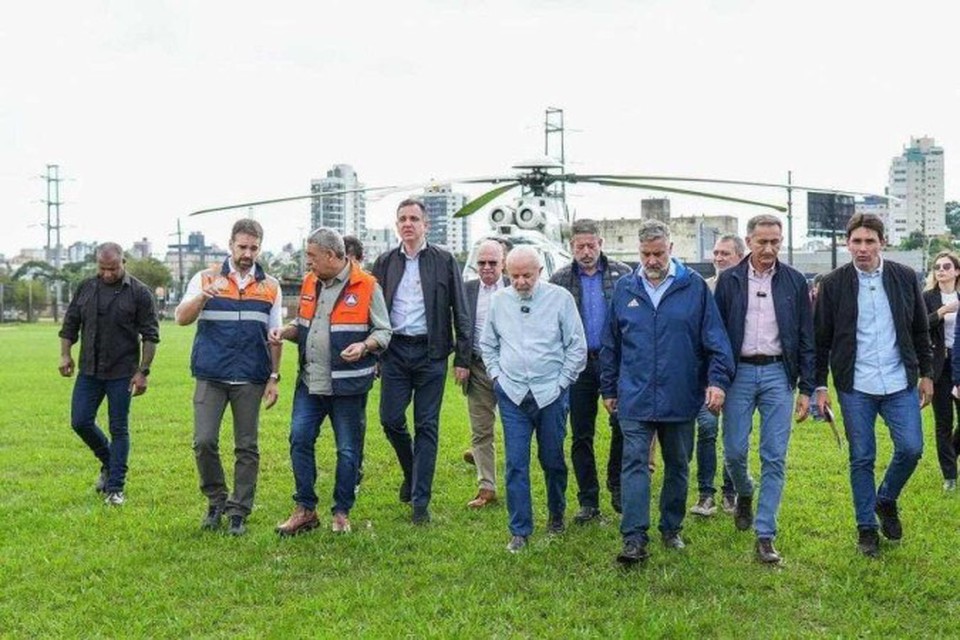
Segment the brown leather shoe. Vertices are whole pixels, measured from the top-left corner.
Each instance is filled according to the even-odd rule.
[[[485,489],[480,489],[476,497],[467,503],[468,507],[476,509],[482,508],[496,502],[497,500],[495,492],[493,490]]]
[[[332,531],[336,533],[349,533],[351,530],[350,522],[346,514],[339,512],[332,515]]]
[[[472,449],[468,449],[464,451],[462,458],[463,457],[464,462],[470,465],[475,465],[475,460],[474,455]]]
[[[297,505],[292,514],[287,520],[277,526],[276,531],[282,536],[293,536],[313,529],[317,527],[319,523],[316,511],[307,509],[300,505]]]

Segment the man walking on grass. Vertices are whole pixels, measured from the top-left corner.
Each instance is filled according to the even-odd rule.
[[[310,270],[303,280],[297,320],[283,328],[270,330],[272,344],[280,345],[284,339],[298,342],[299,351],[299,372],[293,404],[290,438],[290,453],[295,483],[295,508],[291,516],[276,529],[284,537],[314,529],[319,523],[316,510],[318,499],[315,490],[317,474],[315,447],[322,422],[329,417],[336,445],[336,451],[331,528],[337,534],[351,531],[349,514],[354,504],[366,396],[373,383],[376,369],[376,353],[385,350],[390,340],[390,321],[381,290],[375,279],[346,256],[343,238],[333,229],[319,228],[308,238],[307,253]]]
[[[146,393],[151,365],[159,339],[159,328],[153,295],[145,285],[125,271],[122,247],[110,242],[99,245],[96,252],[97,275],[81,282],[67,309],[60,333],[61,352],[59,373],[67,378],[77,373],[71,404],[71,422],[73,429],[91,450],[100,464],[100,473],[95,485],[97,491],[105,494],[105,504],[119,506],[125,503],[124,491],[130,444],[128,424],[131,398]],[[109,439],[96,423],[96,414],[105,397],[108,401]],[[71,353],[72,347],[79,339],[81,343],[78,370]]]
[[[563,447],[569,389],[586,364],[586,343],[581,322],[572,296],[563,288],[540,280],[541,256],[529,245],[520,245],[507,254],[506,265],[512,286],[493,294],[480,344],[484,362],[498,400],[504,436],[507,505],[511,538],[506,548],[513,553],[523,550],[534,528],[530,484],[530,438],[536,433],[538,455],[547,486],[548,533],[563,533],[567,471]]]
[[[747,225],[748,256],[736,266],[723,272],[716,285],[716,301],[737,361],[736,375],[727,393],[723,415],[725,465],[732,476],[738,496],[734,521],[737,530],[745,531],[754,526],[756,533],[756,557],[761,563],[778,564],[782,558],[773,545],[777,529],[777,515],[785,482],[786,458],[794,411],[794,389],[799,386],[795,410],[797,421],[807,418],[810,397],[814,389],[814,352],[812,312],[806,279],[801,273],[777,260],[782,241],[782,224],[779,218],[765,213],[752,218]],[[761,462],[761,476],[755,521],[752,512],[753,482],[748,473],[748,455],[754,414],[760,411],[759,453]]]
[[[871,558],[879,554],[878,528],[888,540],[899,541],[903,534],[897,501],[921,458],[923,447],[921,409],[933,399],[932,354],[926,309],[916,272],[905,266],[883,259],[884,227],[881,218],[871,214],[854,214],[846,228],[847,246],[854,260],[823,277],[816,303],[815,322],[817,403],[822,414],[832,405],[827,389],[828,370],[832,372],[849,444],[850,475],[858,536],[858,551]],[[875,479],[876,445],[876,416],[882,416],[893,441],[894,455],[878,487]]]
[[[277,402],[281,348],[268,342],[268,331],[282,324],[282,306],[279,282],[267,274],[256,260],[261,250],[263,234],[262,226],[253,219],[241,219],[234,224],[229,244],[231,255],[219,266],[200,271],[190,280],[183,299],[175,311],[176,322],[182,326],[198,322],[191,358],[191,372],[196,381],[193,403],[194,413],[194,449],[201,490],[208,500],[208,510],[200,525],[205,531],[218,529],[225,514],[229,519],[229,535],[244,535],[246,519],[252,511],[259,470],[258,430],[261,400],[268,409]],[[219,438],[222,419],[227,405],[232,408],[235,460],[233,494],[229,493],[219,452]]]

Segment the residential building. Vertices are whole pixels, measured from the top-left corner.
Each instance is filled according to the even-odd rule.
[[[888,241],[892,244],[897,244],[915,230],[921,230],[927,237],[940,235],[946,232],[944,192],[944,153],[942,148],[936,146],[933,137],[911,138],[909,147],[892,160],[889,173],[888,194],[895,197],[890,202]]]
[[[703,262],[711,260],[713,245],[721,235],[738,233],[738,220],[735,216],[723,215],[702,215],[668,218],[673,246],[672,255],[685,262]],[[639,228],[644,218],[620,218],[618,219],[601,219],[597,221],[600,227],[600,234],[604,239],[604,252],[617,259],[629,262],[637,262],[639,258]],[[669,213],[669,205],[659,211]]]
[[[366,198],[364,192],[353,192],[349,193],[341,193],[311,200],[311,216],[310,220],[311,230],[322,226],[333,229],[344,235],[348,234],[362,237],[366,227]],[[311,180],[311,193],[340,192],[356,189],[362,189],[364,185],[359,182],[357,174],[351,165],[337,164],[328,171],[325,178]]]
[[[427,238],[428,242],[442,246],[454,254],[466,254],[470,249],[470,232],[468,218],[454,218],[453,215],[466,204],[468,198],[465,194],[452,192],[451,185],[432,185],[425,189],[421,199],[426,209],[426,218],[428,223]]]

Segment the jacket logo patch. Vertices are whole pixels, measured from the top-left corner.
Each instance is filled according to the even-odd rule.
[[[352,293],[348,293],[344,298],[344,304],[348,307],[353,307],[357,306],[358,302],[358,298],[356,294]]]
[[[639,305],[638,301],[636,299],[632,299],[627,305],[628,308],[638,307]]]

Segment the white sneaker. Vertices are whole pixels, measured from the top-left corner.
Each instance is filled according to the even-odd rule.
[[[125,503],[125,498],[123,492],[114,492],[108,493],[104,500],[105,504],[113,506],[121,506]]]
[[[943,490],[949,492],[956,491],[957,487],[957,483],[956,479],[945,479],[943,485]]]
[[[690,508],[690,512],[693,514],[708,517],[714,515],[717,511],[717,507],[712,496],[701,496],[697,503]]]

